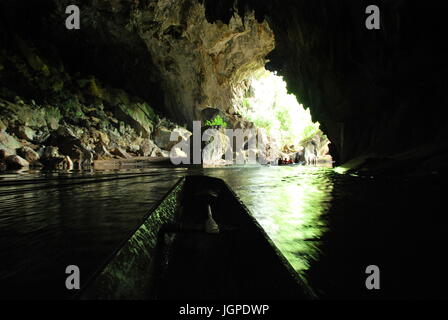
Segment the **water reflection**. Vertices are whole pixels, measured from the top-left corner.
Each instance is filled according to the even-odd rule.
[[[328,227],[324,217],[329,208],[333,186],[331,169],[312,167],[246,167],[242,168],[216,168],[193,170],[166,168],[113,172],[61,173],[47,173],[37,172],[26,174],[0,176],[0,233],[4,239],[0,249],[0,280],[5,291],[0,290],[0,297],[64,297],[66,290],[57,289],[64,280],[64,268],[69,264],[78,264],[86,276],[94,271],[140,221],[154,203],[161,198],[178,179],[188,173],[193,174],[202,173],[224,179],[243,201],[293,267],[302,275],[309,267],[311,261],[318,259],[320,240]],[[53,279],[55,283],[49,283],[47,279]],[[60,274],[56,281],[54,274]]]
[[[329,211],[333,188],[332,170],[328,168],[312,167],[272,167],[267,170],[263,168],[243,169],[235,169],[230,173],[228,169],[204,171],[206,174],[224,179],[238,195],[280,250],[299,274],[303,276],[305,271],[309,268],[312,261],[318,259],[320,253],[319,248],[320,241],[328,227],[324,215]]]
[[[0,234],[2,238],[0,250],[0,298],[28,297],[33,298],[65,298],[69,292],[63,287],[65,267],[70,264],[78,265],[82,271],[83,279],[87,278],[140,223],[142,218],[150,209],[185,173],[184,169],[157,169],[139,171],[77,174],[55,173],[43,173],[32,175],[2,175],[0,183]]]
[[[368,177],[336,174],[330,168],[293,166],[278,167],[212,168],[195,170],[163,168],[115,172],[95,172],[83,174],[41,173],[0,176],[0,297],[50,297],[63,298],[67,291],[59,285],[65,281],[64,267],[70,264],[79,264],[85,275],[97,268],[99,262],[103,261],[141,220],[155,202],[160,199],[179,178],[187,174],[202,173],[224,179],[238,195],[277,246],[314,293],[323,298],[421,297],[446,297],[445,256],[446,230],[448,225],[447,216],[441,208],[445,205],[447,177],[434,175],[422,177]],[[384,272],[381,276],[384,283],[380,291],[374,292],[365,289],[365,267],[371,264],[379,265]],[[55,279],[55,273],[60,276],[52,284],[48,279]],[[415,269],[423,277],[415,277]]]

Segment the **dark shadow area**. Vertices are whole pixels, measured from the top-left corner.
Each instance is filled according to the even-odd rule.
[[[298,284],[293,272],[287,268],[288,264],[280,259],[274,247],[267,241],[265,233],[254,219],[248,214],[225,184],[219,180],[204,176],[188,176],[186,182],[183,195],[183,209],[177,225],[170,228],[180,228],[177,232],[165,232],[163,237],[170,249],[161,262],[165,270],[156,276],[160,277],[158,299],[197,299],[201,300],[234,299],[291,299],[306,298],[306,294]],[[205,233],[204,227],[207,216],[207,205],[211,205],[213,217],[219,227],[219,234]],[[212,200],[206,199],[203,195],[208,192],[214,192],[218,196]]]
[[[335,189],[331,209],[324,218],[331,227],[321,241],[322,256],[311,265],[307,275],[311,285],[322,299],[448,299],[446,288],[448,283],[444,273],[448,266],[445,251],[446,239],[445,235],[448,224],[448,219],[444,213],[446,204],[444,198],[447,176],[434,176],[425,177],[399,178],[376,177],[366,178],[353,184],[348,180]],[[380,268],[380,290],[367,290],[365,284],[367,278],[366,267],[374,264]]]

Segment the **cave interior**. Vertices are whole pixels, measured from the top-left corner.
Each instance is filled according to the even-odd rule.
[[[377,175],[394,176],[446,174],[448,167],[448,118],[443,114],[447,105],[448,69],[446,38],[446,11],[441,1],[414,2],[399,0],[367,1],[287,0],[178,0],[87,0],[0,0],[0,149],[19,148],[12,136],[37,150],[41,144],[59,146],[59,151],[75,160],[78,154],[87,155],[79,146],[93,144],[95,160],[111,154],[124,158],[133,153],[140,156],[166,156],[169,144],[162,137],[178,126],[192,131],[191,122],[212,120],[218,115],[232,128],[250,128],[254,125],[242,116],[239,107],[251,89],[248,79],[261,70],[274,72],[286,82],[288,92],[295,95],[330,141],[328,152],[340,170],[372,177]],[[367,30],[365,8],[375,3],[381,10],[381,29]],[[66,29],[66,7],[72,3],[80,8],[81,25],[79,30]],[[75,138],[77,128],[88,128],[89,135]],[[425,190],[414,190],[411,195],[425,199]],[[400,204],[393,204],[390,211],[400,211]],[[428,210],[436,210],[436,202],[431,202]],[[63,122],[72,129],[64,131]],[[156,130],[161,138],[153,138]],[[51,155],[45,164],[51,165]],[[417,209],[426,210],[422,203]]]

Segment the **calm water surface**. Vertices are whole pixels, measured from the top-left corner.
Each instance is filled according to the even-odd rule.
[[[229,170],[215,169],[205,174],[224,179],[238,195],[270,237],[279,248],[296,270],[300,273],[309,268],[309,260],[318,258],[319,254],[318,241],[326,231],[328,226],[324,216],[328,212],[331,203],[334,179],[337,178],[332,169],[315,167],[272,167],[268,168],[234,169],[230,175]]]
[[[38,173],[0,175],[0,297],[57,298],[69,297],[65,285],[65,267],[70,264],[79,265],[83,279],[87,279],[140,222],[150,210],[183,175],[194,173],[204,174],[224,179],[238,195],[317,298],[432,297],[446,295],[440,283],[446,266],[442,259],[446,219],[437,208],[442,202],[446,180],[437,176],[406,178],[379,178],[337,174],[331,168],[297,166],[293,167],[279,167],[219,168],[195,170],[165,168],[74,174],[54,173],[50,174]],[[372,264],[381,266],[383,286],[381,291],[373,292],[365,289],[365,267]]]

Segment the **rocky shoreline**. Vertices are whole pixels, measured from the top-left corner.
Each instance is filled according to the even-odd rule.
[[[246,54],[238,63],[233,58],[229,60],[237,67],[221,73],[234,82],[213,83],[216,71],[199,72],[213,77],[199,82],[205,86],[202,91],[190,86],[197,84],[189,75],[199,71],[187,69],[167,78],[178,84],[171,97],[160,98],[161,91],[154,87],[154,83],[145,78],[143,82],[128,81],[124,77],[122,82],[113,84],[104,74],[100,77],[79,70],[79,65],[74,67],[71,60],[63,57],[63,51],[51,44],[47,47],[37,46],[33,39],[26,39],[14,32],[2,34],[8,45],[0,50],[0,171],[33,168],[72,170],[91,169],[96,161],[110,161],[113,168],[117,163],[142,160],[159,162],[170,157],[171,148],[178,142],[187,139],[191,134],[185,126],[180,126],[181,120],[188,123],[192,119],[211,119],[218,114],[222,115],[230,128],[253,129],[255,124],[235,115],[236,110],[227,110],[229,106],[238,104],[236,97],[246,92],[251,85],[242,80],[253,70],[262,67],[265,62],[263,58],[274,46],[272,35],[265,23],[260,24],[250,15],[245,25],[239,17],[229,26],[211,26],[205,22],[204,8],[196,4],[191,11],[203,21],[198,28],[212,31],[209,37],[220,39],[224,37],[227,44]],[[302,152],[303,159],[307,158],[306,153],[318,155],[319,149],[328,152],[327,145],[321,145],[321,140],[317,138],[315,146],[285,149],[275,144],[270,137],[263,137],[266,150],[240,150],[246,159],[252,151],[275,162],[277,158],[296,157],[295,153]],[[219,137],[221,143],[216,147],[209,147],[204,159],[209,165],[225,165],[222,158],[230,143],[223,132]],[[197,94],[201,97],[216,96],[216,101],[189,99],[185,92]],[[208,54],[198,60],[206,70],[215,65],[209,62],[210,58]],[[248,36],[257,31],[259,42],[250,43]],[[233,42],[223,36],[229,32],[239,35]],[[172,156],[177,157],[187,156],[176,148]],[[182,47],[188,39],[177,39],[176,46]],[[171,132],[176,132],[180,140],[170,141]],[[176,107],[163,107],[167,101],[175,103]],[[165,111],[177,124],[165,117],[161,110]],[[127,70],[123,77],[138,73]],[[238,70],[239,77],[233,77],[233,69]],[[184,55],[178,55],[174,60],[184,60]],[[134,90],[145,83],[145,90]],[[205,106],[220,106],[217,110]],[[168,10],[179,10],[176,5]],[[206,92],[216,90],[220,91],[212,94]],[[222,92],[230,90],[232,94]],[[252,54],[254,50],[261,53]]]
[[[189,134],[188,130],[178,126],[171,122],[156,115],[151,119],[142,115],[145,105],[147,110],[151,110],[144,103],[141,108],[137,103],[133,109],[117,107],[111,110],[105,110],[104,105],[100,104],[95,107],[90,107],[79,103],[75,105],[76,114],[58,106],[48,106],[38,105],[33,101],[27,104],[17,96],[14,102],[0,98],[0,170],[13,170],[25,168],[41,168],[70,170],[75,169],[91,168],[95,160],[108,160],[131,159],[139,157],[145,157],[153,159],[163,159],[169,157],[169,151],[173,144],[170,140],[171,131],[179,131],[181,136]]]
[[[0,171],[27,169],[89,170],[93,168],[121,168],[124,163],[145,164],[168,162],[171,150],[175,144],[190,137],[191,131],[159,116],[144,102],[117,103],[115,105],[111,103],[115,98],[97,103],[89,106],[74,100],[53,105],[45,104],[38,104],[33,100],[27,101],[17,96],[12,101],[0,98]],[[262,135],[262,149],[245,149],[240,151],[246,160],[251,152],[263,157],[273,163],[277,163],[278,159],[290,159],[297,163],[314,164],[320,161],[332,161],[325,158],[328,153],[328,140],[322,136],[316,136],[302,146],[284,146],[280,149],[268,136]],[[220,143],[208,150],[204,156],[204,164],[213,166],[226,164],[222,158],[230,144],[224,132],[220,132]],[[182,150],[174,150],[172,155],[182,157]],[[179,137],[177,141],[170,141],[173,131]],[[119,91],[123,99],[132,100],[124,92]]]

